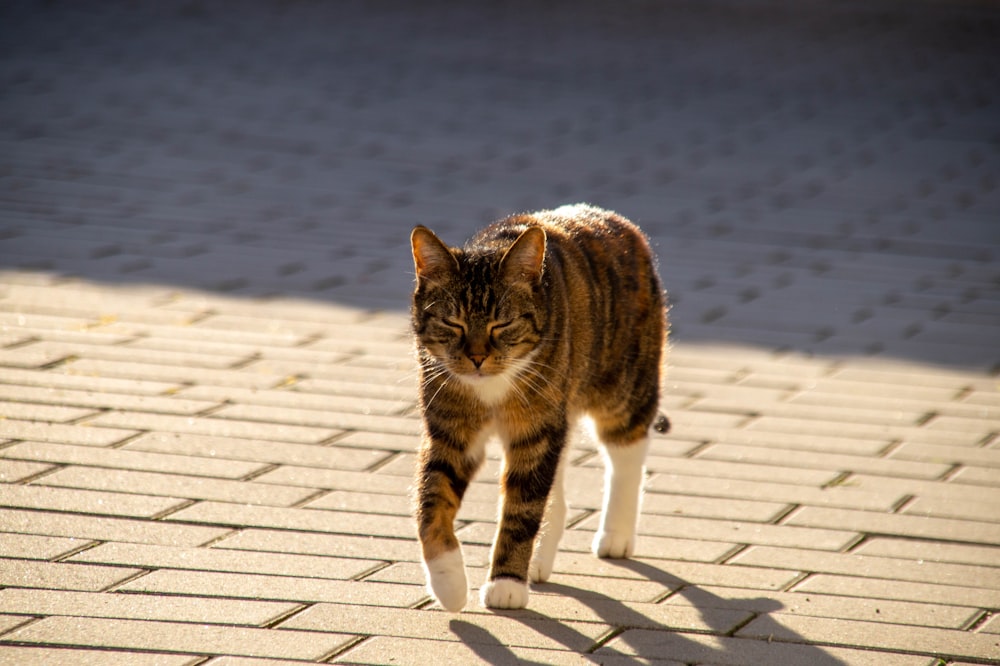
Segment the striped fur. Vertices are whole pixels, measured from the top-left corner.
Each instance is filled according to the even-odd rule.
[[[436,598],[449,610],[460,610],[466,598],[454,590],[466,582],[453,526],[464,492],[483,459],[485,441],[495,433],[505,443],[501,511],[488,579],[482,591],[485,606],[520,607],[526,603],[529,566],[547,507],[569,431],[580,417],[589,416],[610,460],[627,459],[631,469],[614,480],[609,465],[604,518],[594,549],[601,556],[625,556],[633,550],[642,458],[658,408],[661,363],[667,328],[664,298],[648,241],[638,228],[617,214],[583,205],[506,218],[477,233],[463,248],[449,248],[425,227],[415,227],[411,239],[417,278],[411,311],[421,373],[420,400],[424,424],[415,489],[415,513],[429,585]],[[542,544],[537,551],[549,560],[531,566],[532,575],[544,579],[550,571],[556,543]],[[557,541],[561,525],[541,535]],[[640,447],[627,456],[624,447]]]

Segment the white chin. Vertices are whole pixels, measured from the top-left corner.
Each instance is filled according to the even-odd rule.
[[[504,399],[510,390],[511,384],[510,380],[502,374],[495,375],[464,374],[459,376],[460,380],[483,402],[489,405],[495,405]]]

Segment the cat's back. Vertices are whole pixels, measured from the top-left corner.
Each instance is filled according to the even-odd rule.
[[[655,275],[655,261],[645,235],[636,225],[617,213],[586,204],[573,204],[546,211],[514,215],[499,221],[481,231],[469,243],[474,247],[503,246],[511,242],[528,227],[536,226],[545,229],[552,262],[585,262],[590,269],[612,269],[621,274],[650,270]]]
[[[557,273],[556,278],[564,282],[570,298],[579,298],[585,294],[602,296],[624,301],[644,310],[662,308],[663,298],[654,256],[645,235],[636,225],[617,213],[585,204],[574,204],[540,212],[511,216],[482,231],[481,238],[501,245],[514,239],[528,226],[539,226],[547,232],[547,269]]]

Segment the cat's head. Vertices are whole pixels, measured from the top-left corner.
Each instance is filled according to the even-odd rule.
[[[473,384],[480,379],[499,376],[519,369],[539,343],[546,318],[541,289],[547,238],[543,229],[536,227],[527,228],[515,240],[462,249],[448,247],[427,228],[418,225],[410,235],[416,274],[416,288],[413,295],[413,324],[418,344],[452,374]]]

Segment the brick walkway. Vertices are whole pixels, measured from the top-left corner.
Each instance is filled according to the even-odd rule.
[[[935,666],[1000,662],[1000,12],[983,3],[622,2],[585,3],[225,2],[14,2],[0,13],[0,664],[65,664],[522,663]],[[407,496],[419,426],[406,311],[412,276],[407,233],[423,222],[455,244],[495,215],[580,200],[612,208],[638,221],[653,238],[675,308],[668,408],[675,430],[653,442],[638,558],[627,562],[598,561],[587,552],[599,504],[600,466],[590,445],[579,446],[568,478],[571,520],[551,583],[537,586],[526,612],[436,611],[423,588]],[[474,585],[481,583],[495,516],[495,455],[459,515]]]

